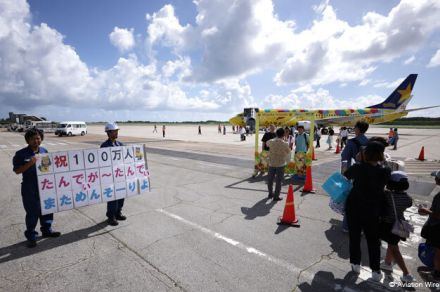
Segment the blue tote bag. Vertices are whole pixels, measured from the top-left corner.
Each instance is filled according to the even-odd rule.
[[[322,187],[329,195],[333,201],[337,203],[341,203],[345,201],[352,188],[352,183],[345,177],[340,173],[339,172],[335,172],[326,180],[322,186]]]

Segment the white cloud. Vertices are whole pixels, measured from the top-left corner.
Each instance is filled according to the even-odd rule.
[[[336,81],[343,82],[365,79],[374,70],[377,63],[391,61],[409,50],[413,50],[421,46],[429,34],[440,27],[440,2],[433,0],[413,1],[403,0],[391,10],[389,14],[385,16],[372,12],[367,13],[363,18],[363,23],[352,27],[347,23],[338,19],[334,10],[329,4],[322,9],[322,19],[315,21],[312,27],[301,32],[295,36],[297,40],[292,50],[292,55],[287,61],[276,76],[275,81],[280,84],[302,81],[308,81],[314,84],[323,84]],[[314,48],[319,45],[321,49],[318,57]]]
[[[429,65],[428,63],[427,67],[435,67],[440,65],[440,48],[432,57],[430,60]]]
[[[378,82],[372,87],[379,88],[387,88],[394,89],[398,87],[403,81],[406,78],[398,78],[398,79],[392,82],[380,81],[382,82]]]
[[[160,9],[157,13],[153,13],[153,15],[147,14],[146,18],[150,23],[147,30],[149,38],[148,39],[151,45],[160,44],[160,45],[174,48],[178,49],[185,45],[185,36],[189,29],[189,25],[185,26],[186,27],[180,25],[179,20],[175,15],[173,5],[167,4]]]
[[[68,105],[73,108],[90,110],[98,108],[106,111],[110,114],[114,111],[130,110],[165,111],[191,111],[224,112],[253,101],[248,83],[231,79],[209,86],[205,84],[183,84],[182,79],[191,74],[191,59],[187,57],[180,57],[173,61],[168,61],[158,69],[158,61],[153,59],[148,65],[140,63],[136,54],[131,54],[118,60],[116,64],[110,68],[102,70],[96,68],[90,69],[81,60],[72,47],[64,44],[62,35],[45,24],[33,25],[29,22],[31,17],[27,3],[23,0],[11,2],[0,2],[1,17],[0,36],[0,101],[4,108],[23,111],[27,110]],[[109,38],[121,50],[129,50],[134,43],[130,40],[134,31],[115,27]],[[153,14],[153,18],[173,15],[169,6],[164,13]],[[159,29],[156,26],[154,42],[165,39],[160,36]],[[204,89],[204,94],[198,96],[196,92],[200,91]]]
[[[404,64],[407,65],[413,63],[414,59],[415,61],[415,56],[413,55],[411,56],[404,61]]]
[[[120,28],[116,26],[113,30],[109,35],[110,40],[112,44],[122,52],[125,52],[130,50],[134,47],[135,43],[134,37],[133,34],[134,29],[130,29],[130,30],[124,28]]]

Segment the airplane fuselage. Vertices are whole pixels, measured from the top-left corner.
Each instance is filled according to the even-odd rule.
[[[259,109],[257,113],[260,127],[266,127],[272,124],[279,126],[295,126],[297,121],[314,119],[316,124],[323,126],[328,126],[332,125],[337,126],[353,126],[357,121],[362,120],[366,121],[370,124],[379,124],[397,119],[407,115],[407,111],[400,111],[372,108],[365,108],[361,109],[352,109],[330,110],[313,110],[291,109]],[[242,126],[246,126],[246,119],[242,113],[229,120],[231,124]]]

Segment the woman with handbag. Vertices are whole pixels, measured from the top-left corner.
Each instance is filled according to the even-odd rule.
[[[430,245],[435,248],[434,263],[434,271],[428,271],[426,275],[423,275],[429,280],[440,282],[440,192],[435,195],[430,209],[420,206],[418,212],[421,215],[429,215],[428,219],[421,231],[421,236],[425,238]],[[440,185],[440,170],[431,173],[431,176],[435,176],[435,181],[437,185]],[[419,273],[424,274],[423,271]]]
[[[369,142],[364,151],[364,161],[358,164],[351,165],[344,174],[348,179],[353,180],[353,187],[346,201],[346,213],[349,230],[349,239],[350,261],[353,272],[360,274],[361,250],[360,246],[361,240],[361,233],[363,230],[367,241],[369,257],[369,264],[372,271],[372,279],[375,281],[380,281],[382,277],[380,269],[380,222],[379,222],[381,206],[384,194],[384,189],[390,176],[391,171],[387,168],[382,167],[378,162],[383,161],[383,156],[384,148],[383,144],[376,142]]]
[[[409,272],[399,249],[398,243],[401,240],[405,241],[409,233],[397,235],[394,229],[396,225],[400,227],[400,223],[405,220],[403,212],[408,208],[412,206],[412,198],[405,192],[409,187],[408,178],[405,172],[401,171],[393,171],[387,186],[388,191],[385,192],[385,204],[384,213],[381,219],[381,239],[386,242],[387,242],[388,246],[384,261],[381,265],[381,269],[392,272],[393,268],[393,259],[397,264],[404,274],[400,278],[403,283],[414,282],[414,277]]]

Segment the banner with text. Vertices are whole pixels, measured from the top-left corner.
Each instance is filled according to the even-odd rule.
[[[110,147],[95,149],[75,150],[41,154],[37,156],[36,166],[38,178],[38,184],[42,214],[48,214],[85,206],[129,197],[145,193],[150,191],[149,173],[143,145],[129,145],[118,147]]]

